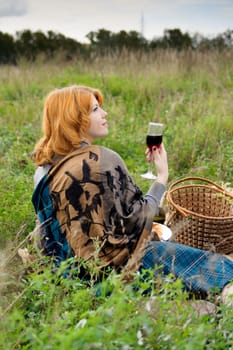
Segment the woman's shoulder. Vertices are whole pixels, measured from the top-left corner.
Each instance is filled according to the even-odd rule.
[[[88,159],[93,159],[98,162],[99,161],[103,164],[109,163],[116,164],[114,165],[119,164],[125,167],[124,161],[123,160],[119,154],[115,151],[111,149],[104,146],[98,145],[84,145],[86,146],[77,149],[72,152],[61,160],[58,164],[58,166],[65,164],[69,166],[72,162],[73,164],[76,157],[80,157]]]
[[[112,159],[119,160],[121,162],[123,162],[123,160],[119,153],[118,153],[115,151],[109,148],[103,146],[99,146],[101,154],[103,155],[101,156],[111,157]]]
[[[80,152],[80,153],[87,152],[99,153],[103,156],[117,158],[115,159],[120,159],[122,160],[121,156],[115,151],[107,147],[100,145],[95,145],[91,144],[93,145],[85,145],[84,148],[79,149],[74,152],[73,154],[75,155],[79,155],[79,150]]]

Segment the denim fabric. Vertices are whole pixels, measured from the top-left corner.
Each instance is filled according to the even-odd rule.
[[[181,278],[187,290],[194,292],[201,292],[205,293],[216,290],[222,290],[223,287],[233,279],[233,262],[229,259],[222,255],[171,242],[167,242],[151,241],[148,245],[144,256],[142,260],[142,264],[141,269],[147,270],[149,269],[153,269],[157,266],[158,268],[157,273],[163,273],[167,275],[171,273],[177,278]]]

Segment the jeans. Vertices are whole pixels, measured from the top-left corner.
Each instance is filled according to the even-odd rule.
[[[141,270],[155,269],[155,275],[156,273],[156,266],[158,267],[157,274],[162,272],[165,276],[171,273],[177,278],[181,278],[185,287],[188,291],[206,293],[217,290],[221,291],[226,284],[233,280],[233,261],[222,255],[172,242],[151,241],[148,245],[144,256],[142,260],[142,265],[140,269]]]

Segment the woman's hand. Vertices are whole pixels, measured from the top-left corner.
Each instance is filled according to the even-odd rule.
[[[156,181],[157,181],[165,185],[167,184],[168,178],[168,170],[167,153],[163,144],[163,143],[158,147],[153,147],[152,151],[152,153],[148,147],[146,150],[146,157],[148,162],[149,162],[153,161],[157,172],[157,177]]]

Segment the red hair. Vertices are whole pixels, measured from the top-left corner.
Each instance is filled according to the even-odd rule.
[[[56,89],[47,95],[44,105],[42,128],[43,132],[43,136],[36,145],[34,150],[33,157],[34,161],[37,165],[41,165],[54,162],[53,158],[57,155],[63,157],[79,146],[82,141],[84,141],[87,135],[87,131],[90,126],[90,120],[89,116],[92,110],[92,97],[94,96],[100,105],[102,105],[103,99],[102,93],[97,89],[85,86],[79,86],[75,85],[66,88]]]

